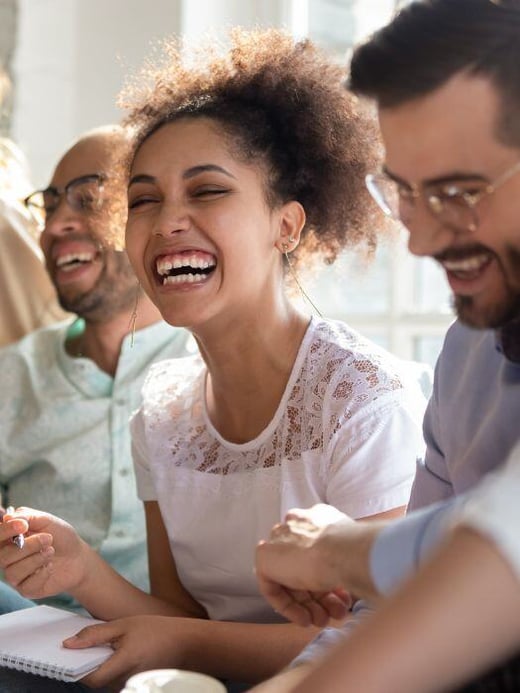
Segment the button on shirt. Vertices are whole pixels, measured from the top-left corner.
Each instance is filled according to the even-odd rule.
[[[75,327],[69,323],[44,328],[29,335],[19,342],[0,350],[0,477],[5,503],[27,506],[50,512],[70,522],[84,539],[102,555],[118,572],[143,589],[148,589],[145,529],[142,504],[137,497],[131,457],[131,447],[128,423],[131,413],[139,407],[143,380],[149,367],[154,361],[190,354],[187,332],[159,322],[136,333],[133,347],[128,335],[123,343],[115,377],[111,377],[87,358],[72,358],[64,351],[67,334]],[[70,599],[61,595],[53,603],[70,606]]]

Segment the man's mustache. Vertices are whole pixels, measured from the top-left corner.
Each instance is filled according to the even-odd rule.
[[[450,248],[433,256],[433,259],[440,263],[448,261],[461,261],[475,256],[484,254],[489,255],[496,255],[496,253],[485,246],[481,244],[474,244],[458,248]]]

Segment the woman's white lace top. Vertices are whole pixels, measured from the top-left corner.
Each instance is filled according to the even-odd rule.
[[[206,368],[199,356],[165,361],[152,365],[143,390],[143,403],[132,422],[133,451],[139,495],[142,500],[158,500],[180,579],[186,588],[207,610],[211,619],[274,623],[279,619],[259,595],[253,570],[255,545],[291,507],[307,507],[319,502],[330,503],[357,519],[407,504],[417,456],[423,455],[421,424],[425,401],[416,383],[405,374],[405,365],[340,322],[313,318],[302,341],[289,381],[272,421],[258,437],[244,444],[231,443],[222,438],[209,421],[204,397]]]

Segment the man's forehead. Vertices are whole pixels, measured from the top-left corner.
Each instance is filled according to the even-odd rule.
[[[96,173],[101,173],[106,171],[110,166],[112,154],[112,149],[108,144],[105,137],[91,137],[80,141],[67,151],[59,162],[53,174],[50,184],[57,187],[63,187],[71,181],[78,178]]]
[[[390,169],[404,169],[396,172],[404,176],[433,177],[447,175],[452,171],[463,170],[482,170],[484,164],[503,154],[507,156],[508,148],[499,141],[497,133],[500,111],[500,100],[497,90],[487,78],[458,74],[436,90],[424,96],[393,107],[379,109],[379,120],[386,153],[386,162]]]

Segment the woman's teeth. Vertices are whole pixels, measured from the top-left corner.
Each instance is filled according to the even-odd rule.
[[[164,256],[156,260],[156,270],[158,274],[163,279],[162,284],[173,284],[201,282],[206,280],[216,265],[215,260],[210,256],[201,258],[200,254],[184,254],[182,255],[176,255]]]

